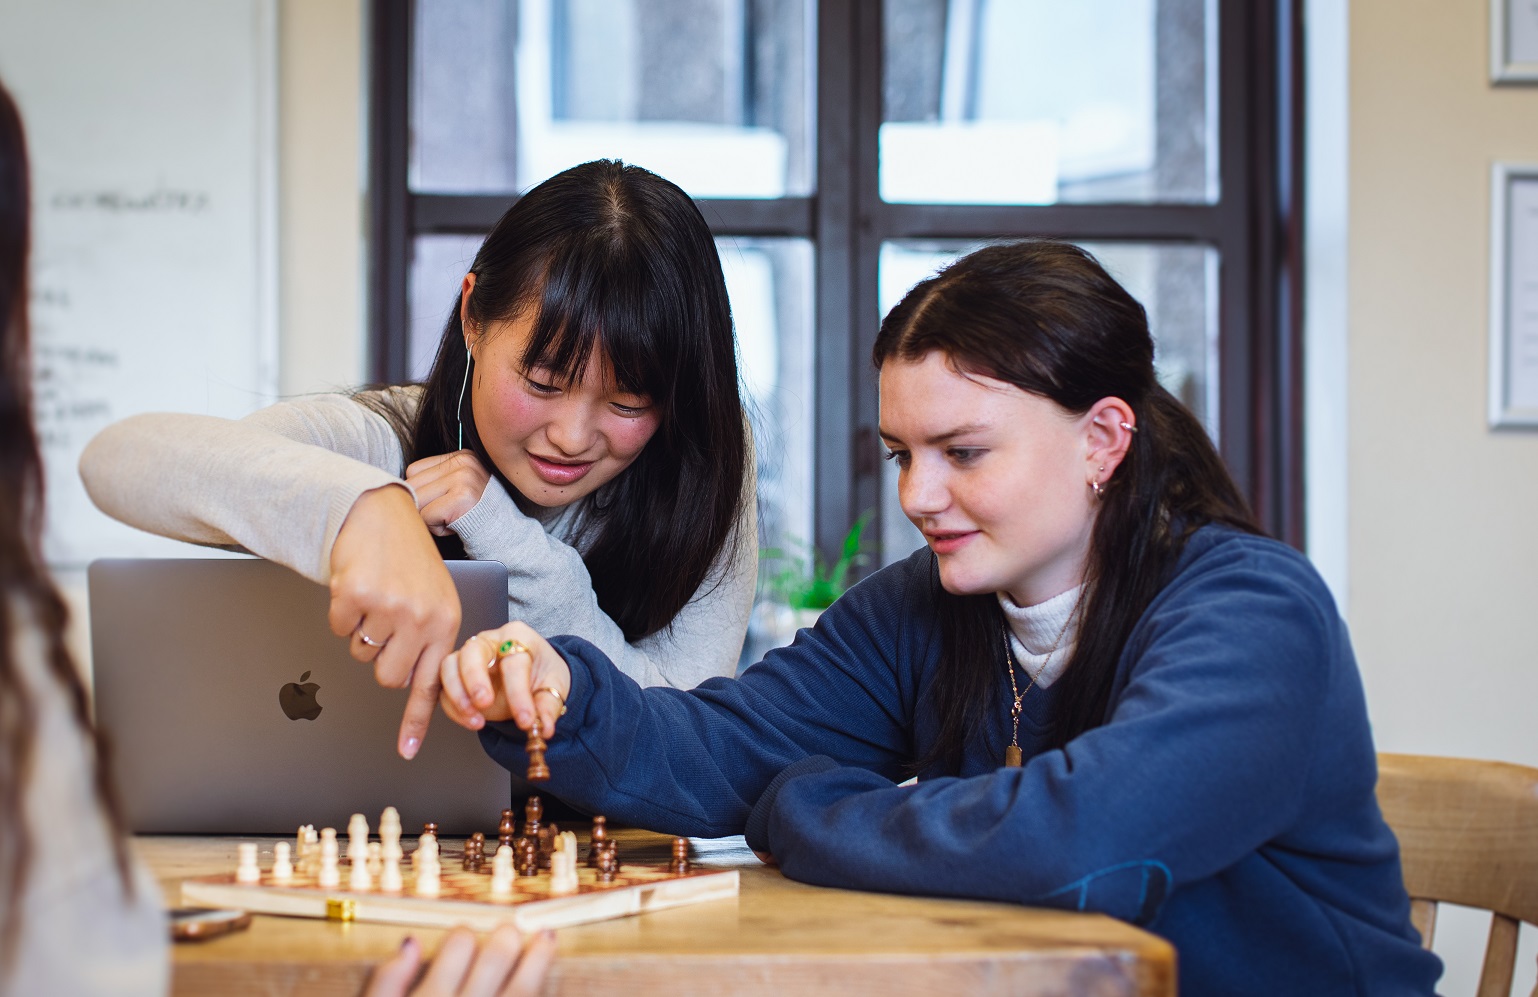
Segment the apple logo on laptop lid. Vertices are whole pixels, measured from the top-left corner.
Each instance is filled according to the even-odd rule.
[[[312,672],[307,670],[300,677],[299,682],[290,682],[283,685],[280,689],[278,697],[280,706],[285,715],[291,720],[303,719],[312,721],[318,717],[323,708],[317,701],[316,694],[319,687],[317,683],[308,681]]]

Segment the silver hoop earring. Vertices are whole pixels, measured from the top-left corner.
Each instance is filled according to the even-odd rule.
[[[470,347],[466,348],[466,367],[462,382],[461,391],[456,409],[456,417],[458,421],[458,450],[464,450],[462,408],[468,380],[472,358]]]
[[[1133,433],[1137,433],[1137,427],[1122,420],[1119,424],[1120,428]]]

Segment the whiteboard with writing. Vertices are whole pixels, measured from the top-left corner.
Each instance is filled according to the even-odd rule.
[[[31,306],[37,419],[44,452],[48,490],[46,556],[56,566],[75,566],[98,557],[188,553],[190,548],[134,531],[98,513],[85,494],[76,469],[83,445],[104,425],[141,411],[179,411],[238,417],[273,401],[277,390],[276,275],[276,0],[0,0],[0,76],[21,108],[32,162],[33,226]]]

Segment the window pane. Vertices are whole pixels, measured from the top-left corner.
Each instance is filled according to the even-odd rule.
[[[885,0],[884,121],[881,131],[880,192],[887,202],[1042,204],[1061,202],[1209,202],[1216,199],[1216,9],[1212,0]]]
[[[425,380],[435,358],[447,321],[458,306],[459,288],[485,236],[476,235],[436,235],[420,236],[414,239],[408,290],[409,338],[409,377],[413,380]]]
[[[760,546],[801,553],[813,532],[813,318],[812,314],[813,254],[806,240],[727,238],[717,240],[729,292],[737,337],[744,396],[754,436],[757,474]],[[767,598],[756,605],[741,663],[745,666],[758,660],[767,649],[788,642],[795,632],[788,616]],[[776,567],[766,562],[765,572]]]
[[[1155,366],[1160,382],[1199,417],[1216,440],[1218,407],[1217,278],[1218,253],[1204,246],[1081,242],[1146,309],[1155,345]],[[961,255],[981,247],[983,243],[905,241],[884,243],[880,256],[879,297],[882,316],[888,312],[912,286]],[[884,462],[882,490],[882,563],[893,563],[923,544],[922,537],[902,513],[897,492],[897,468],[890,462]]]
[[[597,158],[619,158],[651,169],[698,197],[774,197],[810,193],[812,116],[811,48],[814,19],[808,0],[489,0],[419,0],[416,5],[410,186],[419,192],[506,193],[524,189],[572,165]]]

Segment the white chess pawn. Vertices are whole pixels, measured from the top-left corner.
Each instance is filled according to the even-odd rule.
[[[367,848],[365,861],[369,872],[372,877],[376,878],[380,875],[382,867],[382,847],[379,842],[370,842]]]
[[[307,825],[307,833],[305,849],[305,872],[313,874],[318,871],[320,860],[320,838],[319,833],[313,825]]]
[[[387,840],[381,847],[382,865],[380,875],[380,891],[392,893],[399,893],[403,886],[401,869],[402,853],[398,840]]]
[[[373,872],[370,862],[361,854],[352,860],[349,881],[349,889],[356,892],[370,891],[373,887]]]
[[[320,832],[319,849],[319,869],[317,875],[317,884],[324,888],[337,887],[340,883],[339,860],[339,850],[335,828],[325,828]]]
[[[274,855],[274,862],[271,870],[271,874],[274,881],[280,883],[287,883],[292,880],[294,873],[294,867],[290,859],[290,844],[286,841],[280,841],[275,844]]]
[[[550,892],[554,895],[564,895],[577,892],[579,885],[576,860],[577,852],[576,836],[571,832],[562,832],[555,841],[551,857]]]
[[[441,882],[441,868],[437,855],[430,853],[421,858],[417,869],[414,887],[416,896],[430,898],[435,898],[439,895]]]
[[[294,860],[300,871],[304,871],[306,862],[309,825],[300,825],[296,835],[293,853]]]
[[[498,848],[493,860],[493,868],[490,885],[491,896],[499,898],[512,897],[514,890],[515,874],[513,852],[511,846],[504,844]]]
[[[349,861],[355,864],[363,861],[366,857],[369,833],[368,821],[362,813],[354,813],[349,820],[348,829],[349,844],[346,856]]]
[[[260,869],[258,863],[258,846],[253,843],[239,843],[237,847],[238,863],[235,877],[237,882],[243,884],[256,884],[260,882]]]

